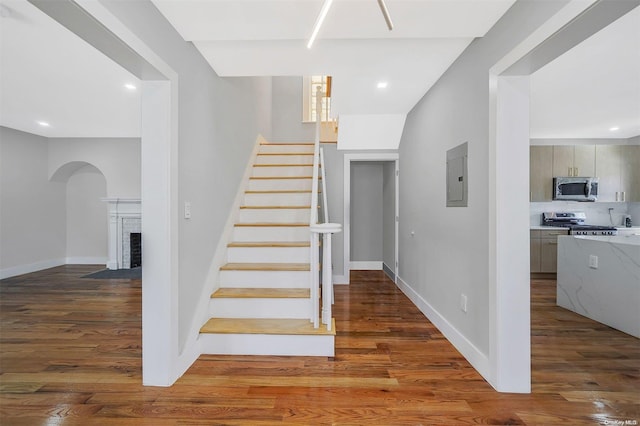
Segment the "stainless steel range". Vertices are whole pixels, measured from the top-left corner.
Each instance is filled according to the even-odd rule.
[[[565,227],[569,229],[569,235],[583,235],[608,236],[617,235],[617,229],[611,226],[591,225],[587,225],[584,223],[586,219],[586,214],[583,212],[544,212],[542,215],[542,224],[548,226]]]

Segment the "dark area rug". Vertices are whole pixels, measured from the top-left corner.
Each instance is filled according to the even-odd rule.
[[[106,269],[83,276],[82,278],[103,279],[141,279],[142,267],[135,267],[137,268],[126,269],[122,269],[114,270]]]

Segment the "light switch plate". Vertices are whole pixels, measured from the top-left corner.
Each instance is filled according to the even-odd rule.
[[[598,267],[598,256],[594,255],[590,255],[589,258],[589,267],[593,269],[597,269]]]

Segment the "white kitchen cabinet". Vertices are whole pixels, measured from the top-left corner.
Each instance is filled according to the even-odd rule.
[[[559,230],[551,229],[549,230],[530,230],[530,272],[535,273],[556,273],[557,269],[557,237],[560,235],[567,235],[569,230]]]
[[[553,166],[552,173],[554,177],[563,176],[582,176],[587,177],[595,175],[595,145],[561,145],[553,147]]]
[[[535,202],[552,201],[553,177],[553,146],[530,146],[530,201]]]

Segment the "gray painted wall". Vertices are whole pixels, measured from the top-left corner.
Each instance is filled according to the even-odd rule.
[[[383,199],[383,262],[389,270],[395,271],[395,212],[396,190],[395,161],[383,162],[383,189],[382,193]]]
[[[2,127],[2,216],[0,220],[3,228],[2,247],[14,247],[12,240],[21,238],[13,233],[22,230],[28,234],[32,232],[39,240],[39,248],[12,249],[0,258],[0,269],[17,268],[14,272],[21,273],[64,263],[102,263],[107,258],[107,205],[99,199],[110,195],[122,197],[140,197],[140,138],[47,138]],[[31,209],[23,206],[43,206],[51,210],[41,221],[32,219],[45,210],[40,207]],[[46,203],[32,199],[39,193]],[[22,182],[29,182],[29,190],[24,190]],[[68,169],[64,167],[70,163],[80,164]],[[33,221],[34,225],[28,227],[24,224]],[[25,177],[15,177],[16,173]],[[52,251],[46,248],[57,248]],[[23,210],[30,213],[22,214]]]
[[[303,111],[303,77],[272,77],[272,141],[285,142],[311,142],[315,140],[315,123],[302,123]]]
[[[383,164],[379,162],[354,162],[351,169],[351,261],[374,261],[381,262],[383,258]]]
[[[515,3],[486,35],[472,43],[412,110],[408,116],[400,148],[402,167],[400,183],[400,278],[483,353],[489,355],[489,285],[488,278],[489,172],[489,70],[492,66],[564,5],[567,1],[548,1],[542,2],[520,1]],[[469,207],[445,207],[446,150],[469,141]],[[461,292],[468,296],[468,312],[464,313],[458,308]]]
[[[73,162],[86,162],[96,167],[105,176],[107,183],[107,197],[122,198],[140,198],[141,178],[141,143],[140,138],[49,138],[49,174],[53,175],[67,164]],[[61,176],[62,180],[66,180],[69,176]]]
[[[65,183],[49,181],[47,173],[48,145],[46,138],[4,127],[0,128],[0,271],[22,266],[50,262],[63,263],[66,256],[66,212]]]
[[[179,339],[181,352],[194,322],[197,303],[205,284],[210,265],[258,133],[267,136],[271,135],[271,78],[219,78],[191,42],[184,40],[149,1],[124,2],[111,0],[102,0],[103,4],[177,73],[179,77],[179,153],[178,186],[179,204],[189,201],[193,207],[191,220],[180,219],[179,232]]]
[[[104,264],[108,256],[108,205],[100,199],[107,196],[106,185],[106,180],[103,174],[93,166],[87,165],[74,173],[67,182],[66,189],[66,257],[70,260],[66,263],[85,263],[89,261]]]

